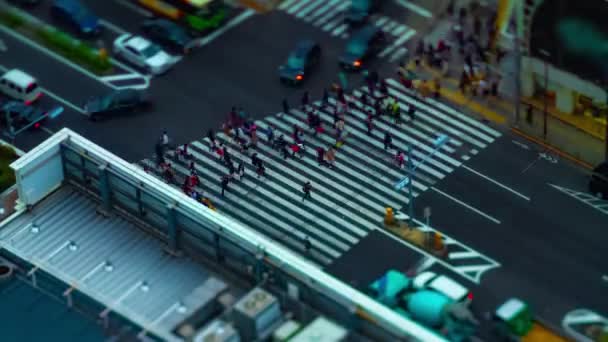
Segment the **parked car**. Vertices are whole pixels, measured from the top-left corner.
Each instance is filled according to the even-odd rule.
[[[177,62],[177,58],[164,51],[161,47],[142,37],[130,34],[123,34],[114,41],[113,47],[114,53],[121,56],[130,62],[145,69],[148,72],[157,75],[164,73],[169,69]]]
[[[40,4],[41,0],[9,0],[10,3],[20,6],[27,7],[35,6],[39,4]]]
[[[605,161],[594,168],[591,175],[589,182],[589,191],[596,196],[603,199],[608,199],[608,161]]]
[[[352,0],[350,5],[345,14],[345,22],[351,25],[363,25],[372,14],[379,9],[382,0]]]
[[[95,121],[100,119],[135,111],[138,110],[143,109],[150,105],[149,99],[146,93],[140,90],[127,88],[113,91],[113,92],[89,99],[84,106],[84,111],[88,114],[90,119]]]
[[[39,122],[43,120],[47,117],[47,112],[43,109],[28,105],[18,101],[8,101],[2,105],[0,112],[0,121],[4,125],[9,125],[9,120],[14,129],[17,129],[33,122]]]
[[[183,27],[169,20],[157,18],[155,19],[146,20],[142,25],[142,29],[149,38],[154,41],[157,42],[170,50],[177,53],[186,54],[190,52],[192,45],[192,38]]]
[[[347,70],[352,70],[357,71],[362,69],[364,65],[375,56],[386,43],[386,35],[381,29],[374,25],[367,25],[354,33],[348,42],[347,42],[345,50],[338,60],[341,67]]]
[[[19,100],[28,105],[39,99],[42,95],[41,90],[37,83],[36,79],[30,75],[18,69],[12,69],[3,74],[0,78],[0,92],[14,99]]]
[[[317,67],[319,63],[321,55],[321,48],[316,42],[309,40],[304,40],[297,43],[296,47],[289,55],[286,62],[279,67],[279,77],[282,82],[293,84],[299,84],[304,82],[310,71]]]
[[[62,22],[78,33],[85,36],[94,36],[98,35],[102,32],[102,28],[97,15],[96,15],[78,0],[54,0],[53,4],[51,7],[51,14],[54,19]]]
[[[417,275],[413,280],[412,284],[415,290],[421,290],[426,289],[438,292],[455,301],[460,302],[470,303],[473,298],[472,292],[466,287],[454,280],[446,276],[437,274],[430,271],[426,271]]]

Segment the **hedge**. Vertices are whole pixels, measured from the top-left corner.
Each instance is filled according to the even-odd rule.
[[[0,192],[4,191],[16,183],[14,171],[8,166],[19,157],[14,150],[10,147],[5,145],[0,145]]]
[[[36,29],[36,35],[46,44],[65,56],[89,67],[100,73],[109,71],[112,67],[109,57],[100,55],[99,51],[83,42],[74,38],[67,34],[58,30],[48,27],[45,27]]]
[[[21,26],[25,23],[25,19],[23,18],[18,14],[11,11],[5,10],[0,12],[0,23],[4,24],[10,28],[17,28]]]

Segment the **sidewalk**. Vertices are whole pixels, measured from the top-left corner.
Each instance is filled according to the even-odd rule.
[[[468,114],[479,118],[484,121],[489,121],[510,130],[514,133],[535,143],[546,149],[587,169],[593,169],[594,164],[583,160],[578,156],[573,153],[569,153],[555,146],[549,141],[544,141],[540,138],[521,129],[514,127],[515,123],[515,103],[501,97],[464,95],[458,88],[458,80],[451,77],[441,77],[440,72],[425,65],[424,65],[415,72],[421,80],[426,80],[441,79],[441,85],[439,101],[447,103],[451,105],[455,105],[464,112]],[[583,125],[586,121],[583,118],[563,113],[555,114],[555,109],[547,111],[553,116],[561,121],[598,139],[604,134]],[[526,104],[531,103],[537,110],[540,103],[538,100],[530,99],[522,99],[522,103],[520,109],[520,120],[522,123],[525,119]],[[571,123],[576,120],[582,122],[581,126],[576,126]],[[541,121],[536,118],[536,122]]]
[[[515,56],[508,50],[499,63],[491,62],[476,62],[473,56],[474,63],[480,70],[484,70],[488,73],[484,77],[489,84],[491,80],[500,79],[498,93],[498,97],[478,95],[474,96],[468,92],[464,95],[459,88],[459,79],[464,67],[464,56],[459,53],[458,45],[452,32],[456,19],[446,16],[436,25],[436,29],[424,37],[425,46],[431,45],[436,46],[439,39],[453,47],[448,61],[449,65],[447,73],[443,76],[439,70],[428,66],[422,57],[423,62],[419,68],[412,67],[413,61],[409,61],[408,69],[413,70],[418,80],[425,80],[432,95],[435,89],[433,80],[440,79],[440,101],[456,106],[466,113],[505,128],[549,150],[586,168],[603,160],[606,136],[606,120],[591,117],[587,115],[573,115],[559,112],[553,107],[548,107],[547,134],[545,135],[543,112],[545,103],[537,99],[521,98],[520,115],[518,123],[516,117],[515,83],[513,79],[515,74]],[[472,20],[470,16],[465,21],[463,29],[465,36],[472,32]],[[488,32],[482,28],[479,39],[482,46],[488,41]],[[527,120],[526,113],[530,104],[533,108],[534,116],[533,120]],[[488,7],[483,12],[492,11]]]

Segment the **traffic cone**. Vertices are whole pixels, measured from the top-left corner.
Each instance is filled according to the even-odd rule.
[[[388,207],[387,209],[386,207],[385,221],[384,219],[385,225],[394,225],[395,223],[394,213],[392,208]]]
[[[437,232],[435,232],[434,237],[434,246],[435,250],[442,250],[444,246],[443,245],[443,241],[441,233]]]

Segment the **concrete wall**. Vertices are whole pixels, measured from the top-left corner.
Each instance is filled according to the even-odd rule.
[[[548,83],[548,88],[556,93],[556,106],[561,112],[568,113],[573,113],[575,106],[576,94],[582,94],[593,99],[594,102],[605,103],[608,98],[608,92],[595,84],[568,72],[558,69],[551,65],[547,65]],[[521,87],[522,95],[528,97],[532,96],[536,87],[544,87],[545,79],[545,62],[536,58],[522,56],[521,73]]]

